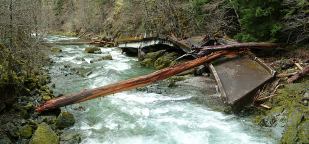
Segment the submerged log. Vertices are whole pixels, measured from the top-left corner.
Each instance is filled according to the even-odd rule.
[[[138,77],[123,81],[113,84],[101,87],[96,88],[91,90],[85,90],[79,93],[69,95],[56,98],[48,101],[42,105],[36,108],[37,113],[38,112],[43,112],[43,111],[61,107],[72,104],[81,102],[92,99],[124,91],[133,89],[139,87],[145,86],[160,80],[163,80],[174,75],[178,74],[182,72],[203,64],[209,62],[210,62],[224,55],[230,54],[236,52],[230,51],[219,51],[203,57],[190,61],[177,65],[163,69],[147,75]]]

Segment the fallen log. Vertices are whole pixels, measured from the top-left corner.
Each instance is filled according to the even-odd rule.
[[[309,73],[309,66],[305,66],[307,67],[303,68],[303,70],[297,73],[290,78],[288,79],[288,83],[292,83],[301,78],[305,76]]]
[[[85,90],[79,93],[69,95],[60,97],[50,100],[46,102],[42,105],[36,108],[36,112],[41,112],[52,109],[72,104],[77,103],[96,98],[116,93],[148,85],[157,81],[162,80],[190,69],[214,60],[224,55],[230,54],[236,52],[230,51],[219,51],[203,57],[190,61],[177,65],[163,69],[147,75],[138,77],[123,81],[113,84],[101,87],[96,88],[91,90]]]
[[[270,43],[260,42],[261,43],[254,42],[251,42],[247,43],[233,43],[228,45],[224,45],[206,46],[198,48],[196,48],[194,49],[199,50],[198,55],[198,56],[202,56],[215,51],[227,50],[231,50],[248,49],[260,49],[271,48],[278,47],[279,45],[274,43]]]

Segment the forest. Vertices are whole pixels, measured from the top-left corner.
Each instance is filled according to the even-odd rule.
[[[1,0],[0,7],[0,143],[43,144],[106,143],[223,143],[229,141],[233,143],[309,143],[308,103],[309,97],[308,77],[309,69],[309,2],[305,0]],[[42,112],[35,111],[44,103],[67,94],[80,92],[81,95],[88,95],[89,90],[105,85],[155,72],[170,73],[164,70],[176,65],[196,60],[196,58],[181,59],[192,53],[160,45],[148,48],[142,58],[125,55],[125,51],[120,51],[120,45],[143,37],[156,38],[171,37],[182,45],[182,40],[186,40],[197,36],[210,39],[205,48],[224,43],[257,44],[267,44],[276,45],[274,49],[251,50],[249,45],[250,52],[261,59],[276,72],[274,78],[256,92],[253,102],[235,113],[229,107],[217,108],[217,101],[212,99],[216,90],[210,68],[204,64],[179,75],[157,78],[164,81],[147,86],[140,84],[139,88],[125,92],[102,98],[77,104],[88,99],[81,99],[73,105]],[[188,44],[191,49],[201,50],[205,45],[199,47]],[[196,85],[204,86],[201,81],[209,83],[208,88],[201,88]],[[209,122],[215,125],[202,127]],[[225,54],[230,57],[236,53]]]

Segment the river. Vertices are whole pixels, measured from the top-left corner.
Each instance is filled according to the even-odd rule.
[[[253,144],[276,143],[277,141],[272,135],[271,130],[265,128],[261,128],[255,124],[251,123],[246,117],[241,117],[212,110],[206,104],[196,102],[193,98],[197,96],[208,96],[194,90],[179,89],[177,93],[173,94],[161,94],[135,90],[124,92],[74,105],[62,108],[74,114],[76,119],[76,125],[67,131],[76,131],[82,134],[83,137],[82,144],[102,144],[106,143],[121,144],[126,143],[131,144],[159,144],[163,143],[168,144]],[[52,82],[57,86],[53,89],[55,94],[65,94],[73,92],[78,92],[83,89],[89,89],[152,72],[154,70],[141,67],[138,62],[137,58],[124,56],[119,48],[101,48],[103,54],[90,54],[84,53],[84,48],[90,45],[63,45],[57,47],[61,48],[63,52],[56,54],[51,54],[50,56],[54,63],[50,68],[50,74],[52,78]],[[53,42],[63,40],[77,39],[73,37],[53,36],[47,36],[46,41]],[[90,63],[91,60],[98,58],[108,53],[112,54],[113,59]],[[74,71],[80,71],[79,75]]]

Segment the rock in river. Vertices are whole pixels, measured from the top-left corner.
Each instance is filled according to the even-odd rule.
[[[62,50],[61,48],[53,47],[52,49],[51,47],[51,52],[55,53],[59,53],[63,51]]]
[[[73,114],[72,114],[68,112],[62,112],[57,118],[56,122],[56,126],[60,129],[69,128],[67,127],[73,126],[75,122],[75,118],[74,118]]]
[[[101,49],[97,47],[87,47],[89,48],[85,48],[85,52],[88,53],[92,53],[95,54],[93,53],[97,54],[101,53]]]
[[[31,139],[29,143],[30,144],[58,144],[59,142],[59,138],[55,132],[45,123],[41,123],[43,124],[39,124],[37,129]]]
[[[108,54],[106,55],[105,55],[97,59],[94,59],[90,61],[90,63],[99,62],[99,61],[108,60],[113,60],[112,56],[110,55],[112,54]]]

